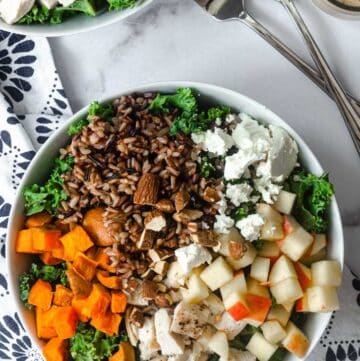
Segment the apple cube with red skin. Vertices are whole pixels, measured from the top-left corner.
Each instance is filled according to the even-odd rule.
[[[282,304],[287,304],[295,301],[303,296],[303,292],[301,288],[300,284],[298,280],[294,278],[288,278],[270,287],[270,291],[275,298],[277,303]]]
[[[226,360],[228,360],[229,352],[229,345],[227,337],[225,332],[221,331],[217,331],[210,339],[208,342],[207,347],[213,352],[219,355],[221,359]]]
[[[250,313],[250,309],[247,301],[246,296],[238,292],[234,292],[232,293],[231,293],[225,298],[223,300],[225,308],[228,313],[235,321],[239,321],[243,319],[249,315]]]
[[[295,304],[295,308],[296,312],[309,312],[310,310],[309,311],[308,301],[307,292],[305,292],[303,297],[297,300]]]
[[[244,244],[246,248],[246,250],[242,257],[238,259],[235,259],[231,257],[226,258],[227,262],[231,265],[234,270],[239,270],[248,266],[252,264],[257,254],[256,248],[249,242],[245,242]]]
[[[230,266],[224,259],[223,257],[219,257],[209,265],[201,272],[200,277],[203,282],[213,291],[223,286],[233,278],[233,270]]]
[[[270,298],[270,293],[268,287],[265,286],[260,284],[258,281],[250,277],[249,277],[247,281],[247,287],[248,293],[262,297],[271,299]]]
[[[286,310],[282,305],[277,305],[279,304],[272,306],[267,316],[267,320],[271,321],[272,320],[276,320],[284,327],[286,326],[289,320],[291,313]]]
[[[340,287],[342,275],[340,263],[337,261],[329,260],[325,260],[321,261],[311,264],[311,270],[313,282],[313,285],[322,286]]]
[[[218,320],[214,325],[217,330],[223,331],[226,333],[228,340],[232,340],[246,327],[247,323],[244,321],[236,321],[230,316],[228,312],[224,311]]]
[[[262,324],[261,329],[265,338],[270,342],[270,343],[275,344],[279,342],[286,337],[286,333],[284,329],[280,323],[276,320],[272,320],[270,321],[266,321],[266,322]]]
[[[270,241],[275,241],[284,238],[284,233],[282,225],[283,223],[283,218],[280,213],[277,212],[274,208],[269,205],[264,203],[257,204],[257,213],[265,219],[265,222],[260,231],[260,239]]]
[[[273,205],[275,209],[281,213],[288,215],[290,215],[292,211],[295,202],[296,196],[296,194],[287,191],[281,190],[276,201]]]
[[[260,361],[269,361],[274,353],[275,353],[278,347],[277,346],[272,344],[264,338],[264,337],[260,332],[256,332],[251,338],[246,347],[246,349],[254,355]]]
[[[335,287],[323,286],[315,286],[307,289],[308,308],[310,312],[315,312],[320,313],[331,312],[339,309],[339,302],[337,294]]]
[[[282,305],[287,312],[291,313],[295,305],[295,301],[288,301],[290,302],[286,302],[282,304]]]
[[[299,358],[303,358],[306,354],[309,348],[310,344],[308,339],[301,330],[290,321],[286,328],[286,337],[282,340],[282,344],[285,349],[292,353]]]
[[[292,261],[285,255],[282,255],[275,263],[271,269],[269,276],[269,282],[270,282],[272,286],[288,278],[297,278],[297,274]]]
[[[181,293],[184,301],[190,304],[194,304],[199,303],[204,300],[209,296],[209,290],[207,286],[200,278],[197,273],[191,273],[190,277],[188,279],[187,284],[188,288],[180,288]]]
[[[251,266],[250,277],[261,282],[267,282],[270,268],[270,260],[269,258],[261,257],[256,257],[254,261]]]
[[[247,292],[247,286],[245,277],[244,272],[241,270],[236,272],[232,280],[231,280],[223,286],[220,289],[221,295],[224,300],[230,293],[237,292],[244,294],[248,293]]]
[[[300,284],[303,291],[304,291],[312,285],[312,274],[311,269],[299,262],[294,263],[294,265],[298,278]]]
[[[251,320],[257,321],[261,323],[265,321],[271,307],[272,303],[271,299],[251,294],[247,294],[246,299],[248,306],[249,304],[250,312],[246,319]]]
[[[298,261],[301,257],[305,255],[306,252],[309,248],[313,242],[313,238],[311,234],[306,231],[303,227],[299,226],[293,231],[284,238],[281,242],[280,248],[282,253],[286,254],[288,257],[294,261]]]

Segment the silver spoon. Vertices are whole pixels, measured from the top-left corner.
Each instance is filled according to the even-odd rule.
[[[195,2],[216,19],[222,21],[239,20],[248,27],[253,30],[284,56],[332,98],[334,99],[335,95],[329,88],[327,83],[319,72],[314,69],[281,41],[247,12],[245,4],[245,0],[195,0]],[[357,110],[360,115],[360,102],[347,93],[349,101]],[[350,124],[348,127],[358,150],[360,152],[356,139],[353,135]]]
[[[349,100],[343,88],[332,71],[321,51],[298,10],[293,0],[278,0],[288,11],[288,12],[295,22],[302,35],[312,57],[326,83],[327,87],[330,91],[339,109],[342,114],[346,124],[351,132],[355,144],[360,156],[360,116],[357,110]]]

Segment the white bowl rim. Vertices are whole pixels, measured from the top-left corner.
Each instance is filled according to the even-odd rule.
[[[228,94],[243,100],[259,109],[265,110],[275,121],[280,123],[282,127],[288,131],[298,144],[300,150],[305,150],[313,160],[315,165],[320,171],[324,171],[315,155],[299,134],[275,113],[260,103],[246,96],[241,93],[224,87],[201,82],[187,81],[177,81],[175,80],[140,84],[123,90],[119,89],[119,93],[99,99],[100,104],[111,101],[122,95],[137,93],[156,92],[166,92],[165,88],[170,88],[174,89],[184,87],[192,88],[199,91],[200,94],[207,89],[219,93]],[[15,296],[17,293],[17,279],[14,278],[10,261],[10,256],[13,251],[13,247],[9,248],[11,231],[13,228],[15,207],[12,207],[10,212],[6,238],[6,266],[9,277],[9,288],[10,296],[14,301],[21,320],[29,336],[34,344],[40,347],[40,343],[38,338],[34,338],[28,328],[27,324],[24,319],[22,310],[23,305],[19,298]],[[27,183],[27,179],[38,161],[42,159],[50,146],[52,140],[57,135],[66,131],[69,125],[87,113],[88,105],[78,111],[60,126],[37,152],[26,171],[17,191],[13,204],[17,204],[19,200],[22,196],[21,191]],[[339,234],[338,245],[337,249],[339,252],[337,260],[339,261],[342,270],[344,266],[344,241],[342,221],[336,197],[332,197],[331,212],[333,217],[332,221],[337,224],[336,230]],[[322,333],[324,332],[331,318],[332,313],[324,313],[325,320],[322,322],[322,326],[317,327],[321,332],[316,340],[310,340],[311,345],[306,356],[309,356],[319,341]],[[297,359],[295,356],[291,355],[293,360]]]
[[[112,12],[104,12],[92,17],[81,14],[74,16],[85,18],[87,19],[86,23],[78,28],[71,28],[67,29],[66,22],[58,24],[35,24],[31,25],[21,24],[6,24],[0,17],[0,29],[13,33],[29,36],[44,37],[57,37],[78,34],[101,28],[123,20],[141,11],[150,5],[155,0],[141,0],[141,3],[137,4],[135,7]]]

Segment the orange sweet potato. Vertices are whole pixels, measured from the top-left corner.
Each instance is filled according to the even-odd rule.
[[[91,315],[91,311],[89,307],[88,298],[89,297],[74,297],[72,300],[72,306],[76,312],[78,317],[81,322],[86,322],[90,319]]]
[[[110,306],[111,302],[111,296],[110,294],[102,285],[98,284],[93,284],[93,287],[91,292],[88,298],[88,306],[91,311],[91,317],[100,317],[105,314]]]
[[[37,228],[30,228],[32,229],[33,241],[33,245],[34,249],[43,252],[47,251],[51,251],[61,246],[60,239],[61,235],[60,231],[55,229]]]
[[[73,292],[68,288],[62,285],[58,284],[56,287],[53,299],[53,304],[55,305],[64,307],[65,306],[71,306],[72,301],[73,297]]]
[[[116,272],[116,268],[115,267],[110,265],[111,263],[110,256],[105,253],[103,248],[99,248],[97,251],[95,258],[95,261],[98,262],[98,267],[99,267],[111,273],[115,273]]]
[[[62,244],[60,244],[59,247],[55,248],[51,251],[52,256],[55,258],[62,260],[66,260],[65,257],[65,252],[64,248]]]
[[[45,225],[50,224],[52,218],[50,214],[46,212],[42,212],[35,214],[27,218],[25,225],[29,228],[34,227],[41,227]]]
[[[20,230],[17,235],[16,242],[16,247],[15,245],[16,252],[21,253],[32,253],[36,254],[37,253],[41,253],[41,251],[35,249],[33,245],[33,234],[32,229],[23,229],[25,230]]]
[[[47,265],[56,265],[62,262],[62,260],[54,257],[52,253],[53,252],[45,252],[39,255],[39,256],[43,263]]]
[[[121,292],[112,291],[111,296],[111,311],[114,313],[121,313],[125,312],[127,304],[127,295]]]
[[[92,260],[84,254],[80,252],[77,252],[74,259],[73,266],[74,268],[85,280],[90,281],[94,278],[96,272],[97,262]]]
[[[91,282],[87,281],[73,268],[71,264],[68,264],[66,274],[72,291],[75,296],[88,296],[92,290],[92,286]]]
[[[55,318],[54,323],[55,330],[59,338],[63,339],[67,339],[73,337],[75,333],[77,324],[78,318],[76,311],[72,306],[67,306],[58,308],[58,317]]]
[[[119,350],[108,359],[108,361],[135,361],[135,352],[133,346],[128,342],[121,342],[119,346]]]
[[[54,319],[56,318],[57,312],[57,307],[51,307],[49,310],[45,311],[38,307],[37,306],[35,311],[36,317],[36,329],[38,338],[43,339],[49,339],[57,336],[56,329],[55,331],[54,324]]]
[[[28,299],[28,303],[32,305],[36,306],[43,310],[47,310],[50,309],[52,301],[53,296],[51,284],[40,279],[38,279],[32,287],[31,287]]]
[[[68,342],[65,340],[61,339],[57,337],[53,337],[55,338],[50,339],[43,348],[42,352],[44,357],[46,361],[66,361],[68,358],[68,354],[67,350],[68,348]]]
[[[120,277],[116,276],[109,276],[109,273],[106,271],[99,270],[96,272],[96,276],[98,280],[101,284],[107,288],[111,289],[120,290],[122,287],[122,280]]]
[[[64,258],[69,261],[73,261],[75,256],[77,252],[84,252],[94,245],[89,236],[86,232],[82,227],[77,225],[69,232],[60,238],[60,240],[64,247]]]
[[[118,334],[119,327],[121,322],[122,318],[119,314],[114,314],[110,312],[107,312],[107,313],[93,317],[91,321],[90,320],[90,324],[98,330],[110,336],[112,336]]]
[[[113,237],[109,228],[105,226],[103,218],[104,209],[99,207],[97,208],[92,208],[86,213],[83,221],[83,225],[85,229],[95,241],[96,245],[101,246],[110,246],[116,242],[115,238]]]

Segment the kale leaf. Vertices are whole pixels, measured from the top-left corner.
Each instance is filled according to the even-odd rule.
[[[230,108],[224,106],[211,108],[206,111],[199,111],[199,105],[195,94],[193,90],[189,88],[178,88],[175,94],[169,95],[164,95],[158,94],[154,100],[151,103],[149,107],[150,111],[156,114],[163,113],[169,113],[171,110],[176,109],[180,110],[180,113],[176,115],[170,130],[170,135],[175,135],[181,132],[188,135],[192,133],[196,133],[207,130],[216,119],[224,116],[230,112]]]
[[[202,156],[201,158],[200,167],[200,171],[202,175],[206,178],[209,178],[213,176],[216,170],[215,166],[212,163],[209,157],[207,156]]]
[[[23,274],[19,276],[19,285],[20,299],[25,303],[27,307],[31,307],[27,303],[29,295],[30,290],[34,283],[39,279],[41,279],[50,283],[54,286],[57,284],[61,284],[68,287],[68,282],[66,274],[66,263],[64,262],[56,266],[46,265],[39,265],[35,263],[31,264],[29,272]]]
[[[285,348],[279,347],[271,357],[269,360],[270,361],[280,361],[284,360],[284,359],[288,352]]]
[[[55,159],[55,164],[49,178],[45,184],[41,186],[37,184],[33,184],[25,187],[23,194],[25,201],[25,207],[26,215],[32,215],[45,210],[53,215],[62,201],[67,199],[67,195],[63,188],[63,180],[62,175],[73,168],[74,160],[73,156],[69,156],[62,160],[58,158]]]
[[[255,204],[251,202],[247,202],[242,204],[241,207],[237,208],[232,212],[231,216],[234,220],[236,222],[241,220],[251,214],[255,213]]]
[[[83,128],[89,124],[91,120],[89,116],[97,116],[104,120],[109,121],[111,120],[115,113],[114,108],[111,102],[110,103],[100,104],[97,100],[91,103],[88,109],[88,114],[86,118],[81,118],[72,123],[68,129],[68,135],[72,136],[80,132]]]
[[[300,223],[310,232],[314,232],[318,233],[325,232],[328,226],[327,214],[331,199],[334,194],[334,187],[329,181],[327,173],[320,177],[304,172],[299,173],[301,174],[297,174],[290,179],[290,190],[295,193],[297,196],[295,204],[294,213]]]
[[[246,350],[246,346],[250,340],[253,335],[257,332],[257,328],[248,324],[233,340],[229,341],[229,346],[240,350]]]
[[[99,331],[87,324],[79,322],[77,328],[75,335],[70,340],[70,352],[71,356],[74,361],[102,361],[107,359],[116,351],[121,341],[127,341],[128,339],[127,335],[124,332],[117,336],[109,336]]]
[[[216,361],[220,360],[220,356],[216,354],[212,354],[208,357],[207,361]]]
[[[128,8],[134,7],[137,1],[138,0],[107,0],[107,1],[109,4],[109,9],[110,11],[115,10],[122,10]]]

